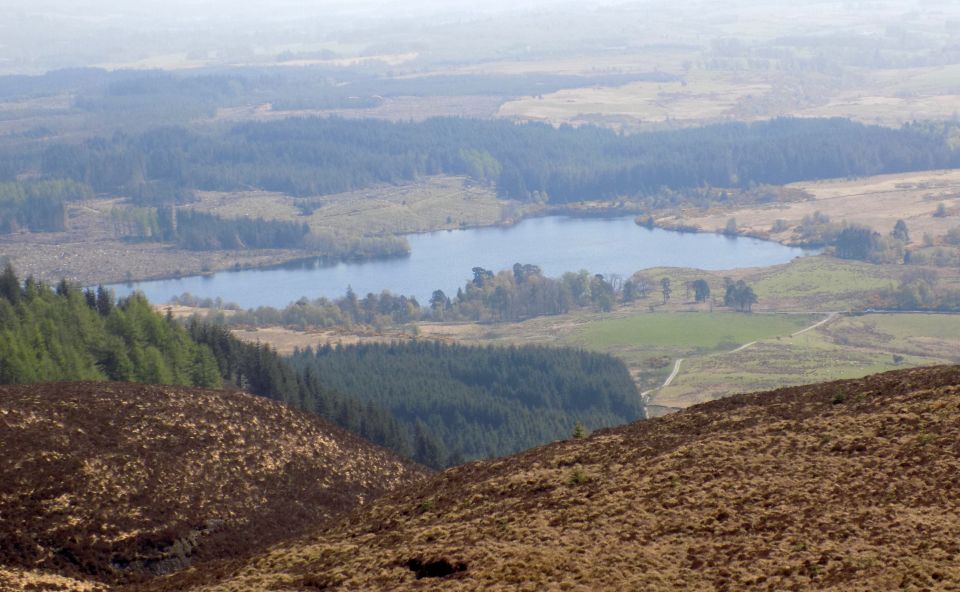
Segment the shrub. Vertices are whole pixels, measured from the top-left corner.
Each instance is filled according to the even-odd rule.
[[[580,468],[575,468],[571,473],[568,479],[568,485],[574,486],[581,485],[587,483],[591,480],[590,476],[584,471]]]

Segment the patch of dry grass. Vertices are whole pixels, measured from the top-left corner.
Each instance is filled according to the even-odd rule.
[[[333,519],[408,481],[422,477],[426,471],[317,418],[272,401],[238,392],[111,383],[59,383],[20,387],[0,386],[0,511],[5,525],[0,534],[0,564],[54,570],[71,577],[93,576],[109,583],[182,569],[192,561],[232,558]]]
[[[861,380],[808,386],[724,399],[663,418],[595,433],[586,439],[561,442],[504,459],[474,463],[450,470],[428,482],[398,491],[335,527],[275,548],[236,567],[221,582],[200,581],[192,588],[188,577],[154,582],[151,590],[274,590],[278,589],[397,590],[821,590],[950,589],[959,586],[960,492],[960,367],[942,367],[877,375]],[[413,568],[426,563],[449,567],[446,577],[418,578]],[[589,478],[571,479],[575,471]]]
[[[612,124],[630,129],[644,123],[694,124],[721,120],[733,115],[740,102],[771,92],[771,84],[766,78],[758,75],[700,71],[689,72],[682,82],[636,82],[617,87],[588,87],[562,90],[542,96],[524,97],[504,103],[497,112],[498,117],[523,120],[545,121],[557,125],[564,123],[577,123]]]
[[[75,579],[41,571],[4,567],[0,567],[0,590],[7,591],[39,591],[82,592],[104,592],[108,591],[108,586],[95,582]]]
[[[718,208],[707,211],[691,209],[677,216],[663,218],[662,223],[680,223],[711,232],[722,232],[729,219],[734,217],[741,232],[787,243],[798,242],[797,227],[805,216],[809,216],[818,211],[829,216],[832,221],[863,224],[887,235],[900,218],[906,222],[914,245],[920,244],[924,234],[929,234],[940,243],[950,229],[960,226],[960,170],[944,170],[879,176],[850,180],[846,179],[796,183],[788,186],[805,191],[812,196],[810,200],[731,209]],[[936,218],[934,212],[942,202],[950,215]],[[775,233],[772,228],[779,219],[784,221],[783,228]]]
[[[306,222],[314,232],[324,236],[355,238],[365,236],[380,236],[495,224],[502,221],[508,203],[498,199],[492,188],[471,183],[464,177],[435,176],[400,185],[383,185],[366,189],[312,198],[295,198],[280,194],[259,191],[232,193],[200,192],[201,203],[190,207],[228,218],[249,217]],[[311,202],[315,209],[311,215],[302,215],[296,204],[305,200]]]

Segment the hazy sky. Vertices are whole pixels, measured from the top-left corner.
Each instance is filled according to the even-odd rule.
[[[0,73],[36,73],[55,68],[86,66],[127,67],[187,67],[191,64],[241,64],[284,53],[334,52],[341,57],[415,51],[424,56],[431,53],[439,60],[461,59],[472,51],[480,59],[511,54],[517,45],[554,53],[567,45],[582,47],[635,42],[709,44],[709,38],[729,35],[756,38],[789,34],[870,33],[898,23],[900,14],[927,13],[926,29],[944,33],[948,20],[960,14],[960,0],[681,0],[123,0],[0,0]]]
[[[274,1],[252,0],[209,0],[205,1],[173,0],[140,0],[121,2],[114,0],[79,0],[75,2],[62,0],[1,0],[0,7],[22,14],[99,18],[126,15],[152,14],[159,19],[228,16],[239,14],[258,15],[269,18],[293,18],[299,16],[329,13],[338,14],[361,14],[385,17],[414,14],[451,13],[477,14],[529,9],[552,5],[575,4],[567,0],[486,0],[479,2],[472,0],[410,0],[404,1],[370,0],[280,0]],[[615,4],[615,0],[591,0],[575,3],[581,6]]]

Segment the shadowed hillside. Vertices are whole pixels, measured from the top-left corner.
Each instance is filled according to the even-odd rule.
[[[560,442],[504,459],[468,464],[391,494],[334,527],[274,549],[231,570],[232,576],[218,582],[203,569],[150,583],[149,589],[258,590],[491,590],[824,590],[957,589],[960,579],[960,367],[939,367],[886,373],[862,379],[742,395],[693,407],[675,415],[598,432],[585,439]]]
[[[31,581],[44,582],[39,589],[50,589],[59,582],[55,577],[38,580],[34,569],[108,582],[134,581],[180,569],[198,561],[233,557],[322,525],[385,492],[423,477],[426,471],[319,419],[263,398],[236,392],[118,383],[63,383],[0,388],[0,567],[0,590],[21,588]]]

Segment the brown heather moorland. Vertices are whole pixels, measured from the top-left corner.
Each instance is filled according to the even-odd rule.
[[[61,383],[0,388],[0,590],[101,590],[107,584],[136,581],[181,569],[192,563],[238,556],[330,523],[333,518],[365,504],[385,492],[425,477],[426,471],[313,416],[272,401],[239,392],[115,383]]]
[[[146,584],[148,590],[264,591],[269,590],[823,590],[960,590],[960,366],[895,371],[865,378],[737,396],[692,407],[677,414],[594,433],[587,438],[560,442],[502,459],[472,463],[393,492],[336,525],[216,570],[193,569]]]

